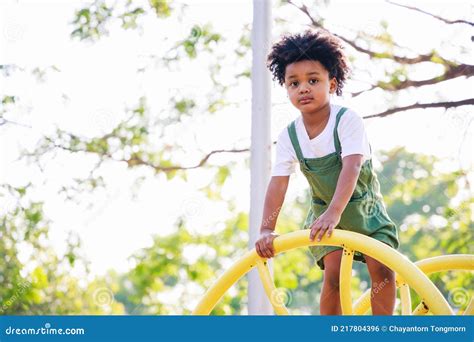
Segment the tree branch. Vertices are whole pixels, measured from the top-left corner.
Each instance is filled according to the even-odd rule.
[[[426,61],[436,62],[444,64],[448,64],[450,62],[441,57],[434,51],[428,54],[420,55],[416,57],[411,58],[407,57],[399,56],[386,52],[379,53],[359,46],[353,41],[336,33],[332,32],[330,33],[337,37],[355,49],[355,50],[368,55],[373,58],[378,58],[391,59],[401,64],[416,64],[422,62],[428,62]],[[287,0],[288,3],[294,6],[300,10],[308,17],[311,22],[312,26],[318,28],[327,32],[330,32],[313,18],[308,9],[306,5],[299,6],[294,4],[292,0]]]
[[[127,160],[117,160],[119,161],[123,161],[127,163],[129,167],[140,165],[144,165],[152,167],[157,172],[161,171],[163,172],[167,172],[179,170],[186,170],[198,168],[203,166],[213,154],[222,153],[237,153],[251,151],[247,148],[243,149],[215,150],[210,152],[202,158],[200,162],[193,166],[177,166],[179,165],[171,166],[162,166],[158,165],[156,166],[137,157],[133,157]]]
[[[474,65],[461,64],[460,65],[454,66],[450,65],[446,67],[446,71],[442,75],[434,77],[430,79],[418,81],[408,80],[403,81],[396,84],[389,82],[380,82],[375,85],[371,85],[371,87],[365,90],[357,92],[351,93],[352,96],[355,97],[365,92],[378,88],[388,91],[397,91],[411,87],[418,87],[435,84],[452,79],[463,76],[470,77],[474,76]]]
[[[77,153],[79,152],[96,154],[100,157],[106,157],[114,161],[127,163],[128,167],[132,167],[142,165],[147,166],[153,168],[157,172],[168,172],[180,170],[186,170],[195,169],[203,166],[209,159],[213,154],[224,153],[238,153],[250,151],[250,148],[240,149],[226,149],[214,150],[205,155],[196,165],[188,166],[183,166],[175,165],[171,166],[155,165],[152,163],[144,160],[133,154],[129,159],[120,159],[114,158],[110,153],[106,153],[98,151],[93,151],[85,149],[75,149],[61,144],[57,144],[53,139],[49,137],[45,137],[45,141],[46,140],[51,143],[53,147],[68,151],[73,153]]]
[[[53,139],[46,137],[44,139],[51,143],[52,147],[59,148],[74,153],[80,152],[87,153],[92,153],[97,155],[100,157],[106,157],[114,161],[127,163],[128,167],[132,167],[142,165],[150,167],[154,169],[156,173],[161,172],[170,172],[180,170],[186,170],[195,169],[201,167],[208,162],[209,158],[214,154],[223,153],[238,153],[250,151],[250,148],[238,149],[224,149],[214,150],[208,153],[195,165],[188,166],[172,165],[173,166],[155,165],[135,155],[128,159],[116,159],[109,153],[105,153],[98,151],[92,151],[85,149],[76,149],[56,143]],[[393,114],[399,112],[414,109],[434,108],[438,107],[451,108],[467,105],[474,105],[474,98],[459,101],[431,103],[417,103],[408,106],[393,108],[380,113],[363,117],[363,119],[368,119],[378,117],[385,117]],[[276,142],[272,142],[274,145]]]
[[[441,107],[447,108],[451,108],[468,105],[474,105],[474,98],[470,98],[472,99],[467,99],[459,101],[448,102],[428,103],[416,103],[412,105],[401,107],[393,108],[380,113],[366,116],[362,118],[367,119],[378,117],[385,117],[398,112],[414,109],[434,108]]]
[[[0,126],[7,124],[11,124],[27,128],[32,128],[31,126],[18,122],[9,119],[3,118],[5,117],[0,116]]]
[[[466,24],[474,27],[474,23],[466,20],[449,20],[433,14],[420,9],[415,7],[401,4],[393,2],[389,0],[385,1],[391,4],[412,10],[428,15],[441,21],[448,24],[458,24],[456,23]]]

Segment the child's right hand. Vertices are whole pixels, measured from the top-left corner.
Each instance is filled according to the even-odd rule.
[[[275,250],[273,245],[273,241],[277,236],[278,238],[279,234],[277,234],[272,231],[268,230],[264,230],[261,234],[259,239],[256,241],[255,246],[257,253],[260,257],[267,258],[271,258],[275,255]]]

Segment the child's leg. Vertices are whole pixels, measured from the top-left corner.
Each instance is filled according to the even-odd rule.
[[[376,260],[366,255],[365,257],[372,282],[371,295],[371,303],[373,315],[392,315],[394,309],[396,296],[395,273],[388,267]]]
[[[331,252],[324,256],[324,277],[323,286],[320,299],[320,315],[340,315],[341,313],[339,286],[339,277],[342,254],[342,249]]]

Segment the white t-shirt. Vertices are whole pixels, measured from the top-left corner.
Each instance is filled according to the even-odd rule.
[[[357,113],[348,108],[341,118],[337,129],[341,146],[341,157],[343,158],[348,155],[359,154],[363,155],[362,163],[371,158],[371,152],[363,120]],[[305,158],[316,158],[325,156],[336,151],[335,147],[333,134],[337,115],[341,106],[331,104],[330,116],[325,128],[319,135],[310,140],[306,131],[301,115],[295,120],[295,128],[302,153]],[[278,136],[276,147],[276,157],[272,169],[271,176],[287,176],[295,172],[295,168],[298,163],[298,159],[290,139],[287,127]]]

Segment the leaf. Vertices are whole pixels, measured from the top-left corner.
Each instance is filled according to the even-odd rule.
[[[230,173],[230,171],[228,167],[226,166],[219,167],[219,168],[215,179],[217,184],[221,186],[222,185],[224,184],[226,180]]]
[[[39,288],[46,288],[48,285],[48,280],[43,268],[39,267],[37,267],[33,270],[32,275],[32,277],[34,281],[35,286]]]

